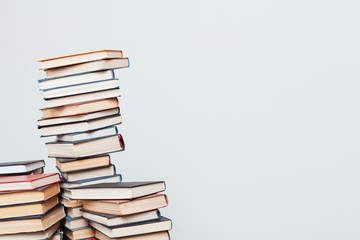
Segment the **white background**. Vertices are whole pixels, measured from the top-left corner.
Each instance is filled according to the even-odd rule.
[[[36,60],[101,49],[121,49],[130,59],[132,67],[116,71],[121,87],[122,96],[120,100],[123,123],[119,128],[126,142],[127,151],[111,155],[124,180],[166,180],[170,206],[161,213],[173,220],[172,240],[196,239],[298,240],[311,239],[360,239],[359,149],[360,139],[360,68],[359,1],[279,1],[94,1],[1,1],[0,6],[0,56],[1,161],[9,161],[46,158],[45,139],[40,139],[36,121],[40,116],[38,108],[43,107],[42,93],[37,90],[37,80],[45,77]],[[47,159],[47,172],[55,172],[54,159]]]

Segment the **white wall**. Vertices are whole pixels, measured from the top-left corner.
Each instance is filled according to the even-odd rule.
[[[36,61],[40,59],[100,49],[122,49],[131,61],[131,68],[116,71],[121,83],[123,124],[120,128],[126,142],[127,150],[113,155],[113,161],[126,180],[166,180],[170,206],[161,213],[173,219],[172,240],[189,239],[243,239],[250,240],[359,239],[360,213],[359,171],[360,119],[359,23],[359,1],[314,0],[310,1],[114,1],[25,1],[1,1],[0,6],[0,60],[1,157],[2,161],[46,158],[47,154],[44,143],[49,139],[40,139],[36,121],[40,115],[37,109],[44,106],[42,95],[37,89],[37,80],[44,77]],[[47,171],[54,171],[54,159],[47,159]]]

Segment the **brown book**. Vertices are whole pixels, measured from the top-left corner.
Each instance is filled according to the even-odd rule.
[[[20,204],[31,203],[37,202],[44,201],[56,195],[60,192],[59,184],[57,183],[55,184],[54,184],[43,187],[29,191],[8,192],[0,193],[0,206],[4,206]]]
[[[78,207],[82,207],[83,203],[83,201],[81,200],[76,200],[70,199],[61,195],[60,197],[60,201],[65,207],[69,207],[73,208]]]
[[[84,228],[76,230],[73,230],[73,231],[66,228],[65,227],[64,234],[71,239],[83,239],[90,238],[94,237],[94,230],[90,227],[86,228]]]
[[[23,217],[27,216],[40,215],[45,213],[54,207],[58,204],[58,197],[57,195],[43,202],[30,204],[25,204],[12,206],[4,207],[0,207],[0,219],[12,218],[17,217]]]
[[[62,107],[40,109],[42,113],[42,118],[44,119],[61,117],[74,116],[83,114],[96,112],[104,110],[112,109],[118,107],[119,105],[117,98],[112,98],[108,99],[105,99],[91,102],[87,102],[78,104],[70,105]]]
[[[0,235],[5,234],[23,233],[28,232],[32,232],[43,231],[58,222],[65,217],[64,209],[62,205],[57,205],[59,206],[49,211],[45,214],[37,217],[38,218],[34,218],[26,219],[28,218],[18,219],[16,218],[12,220],[0,221]]]
[[[102,156],[97,156],[88,158],[76,159],[65,159],[57,158],[56,161],[56,165],[58,169],[62,172],[74,171],[79,170],[92,168],[111,165],[110,164],[110,156],[108,155],[100,155]]]
[[[167,196],[164,194],[154,194],[152,195],[132,200],[83,200],[83,209],[88,210],[86,211],[96,212],[115,215],[128,215],[157,209],[162,208],[167,206],[168,204]]]
[[[55,233],[60,227],[60,222],[58,222],[44,231],[28,233],[18,233],[12,234],[0,235],[0,240],[32,240],[47,239]]]
[[[164,231],[160,232],[145,234],[138,235],[126,237],[116,238],[111,238],[107,236],[99,231],[96,230],[95,232],[95,236],[97,239],[106,240],[170,240],[170,237],[168,231]]]

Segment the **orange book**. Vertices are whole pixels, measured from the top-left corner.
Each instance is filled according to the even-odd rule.
[[[64,56],[46,59],[41,60],[37,61],[40,62],[41,66],[40,70],[44,70],[49,69],[61,67],[77,64],[93,61],[105,59],[118,58],[123,58],[123,54],[121,50],[98,50],[100,51],[95,51]]]

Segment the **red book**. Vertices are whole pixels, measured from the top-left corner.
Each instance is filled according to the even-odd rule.
[[[44,174],[24,175],[14,176],[0,177],[0,192],[18,191],[22,191],[31,190],[41,187],[60,182],[60,177],[58,173],[46,173],[48,174]]]

